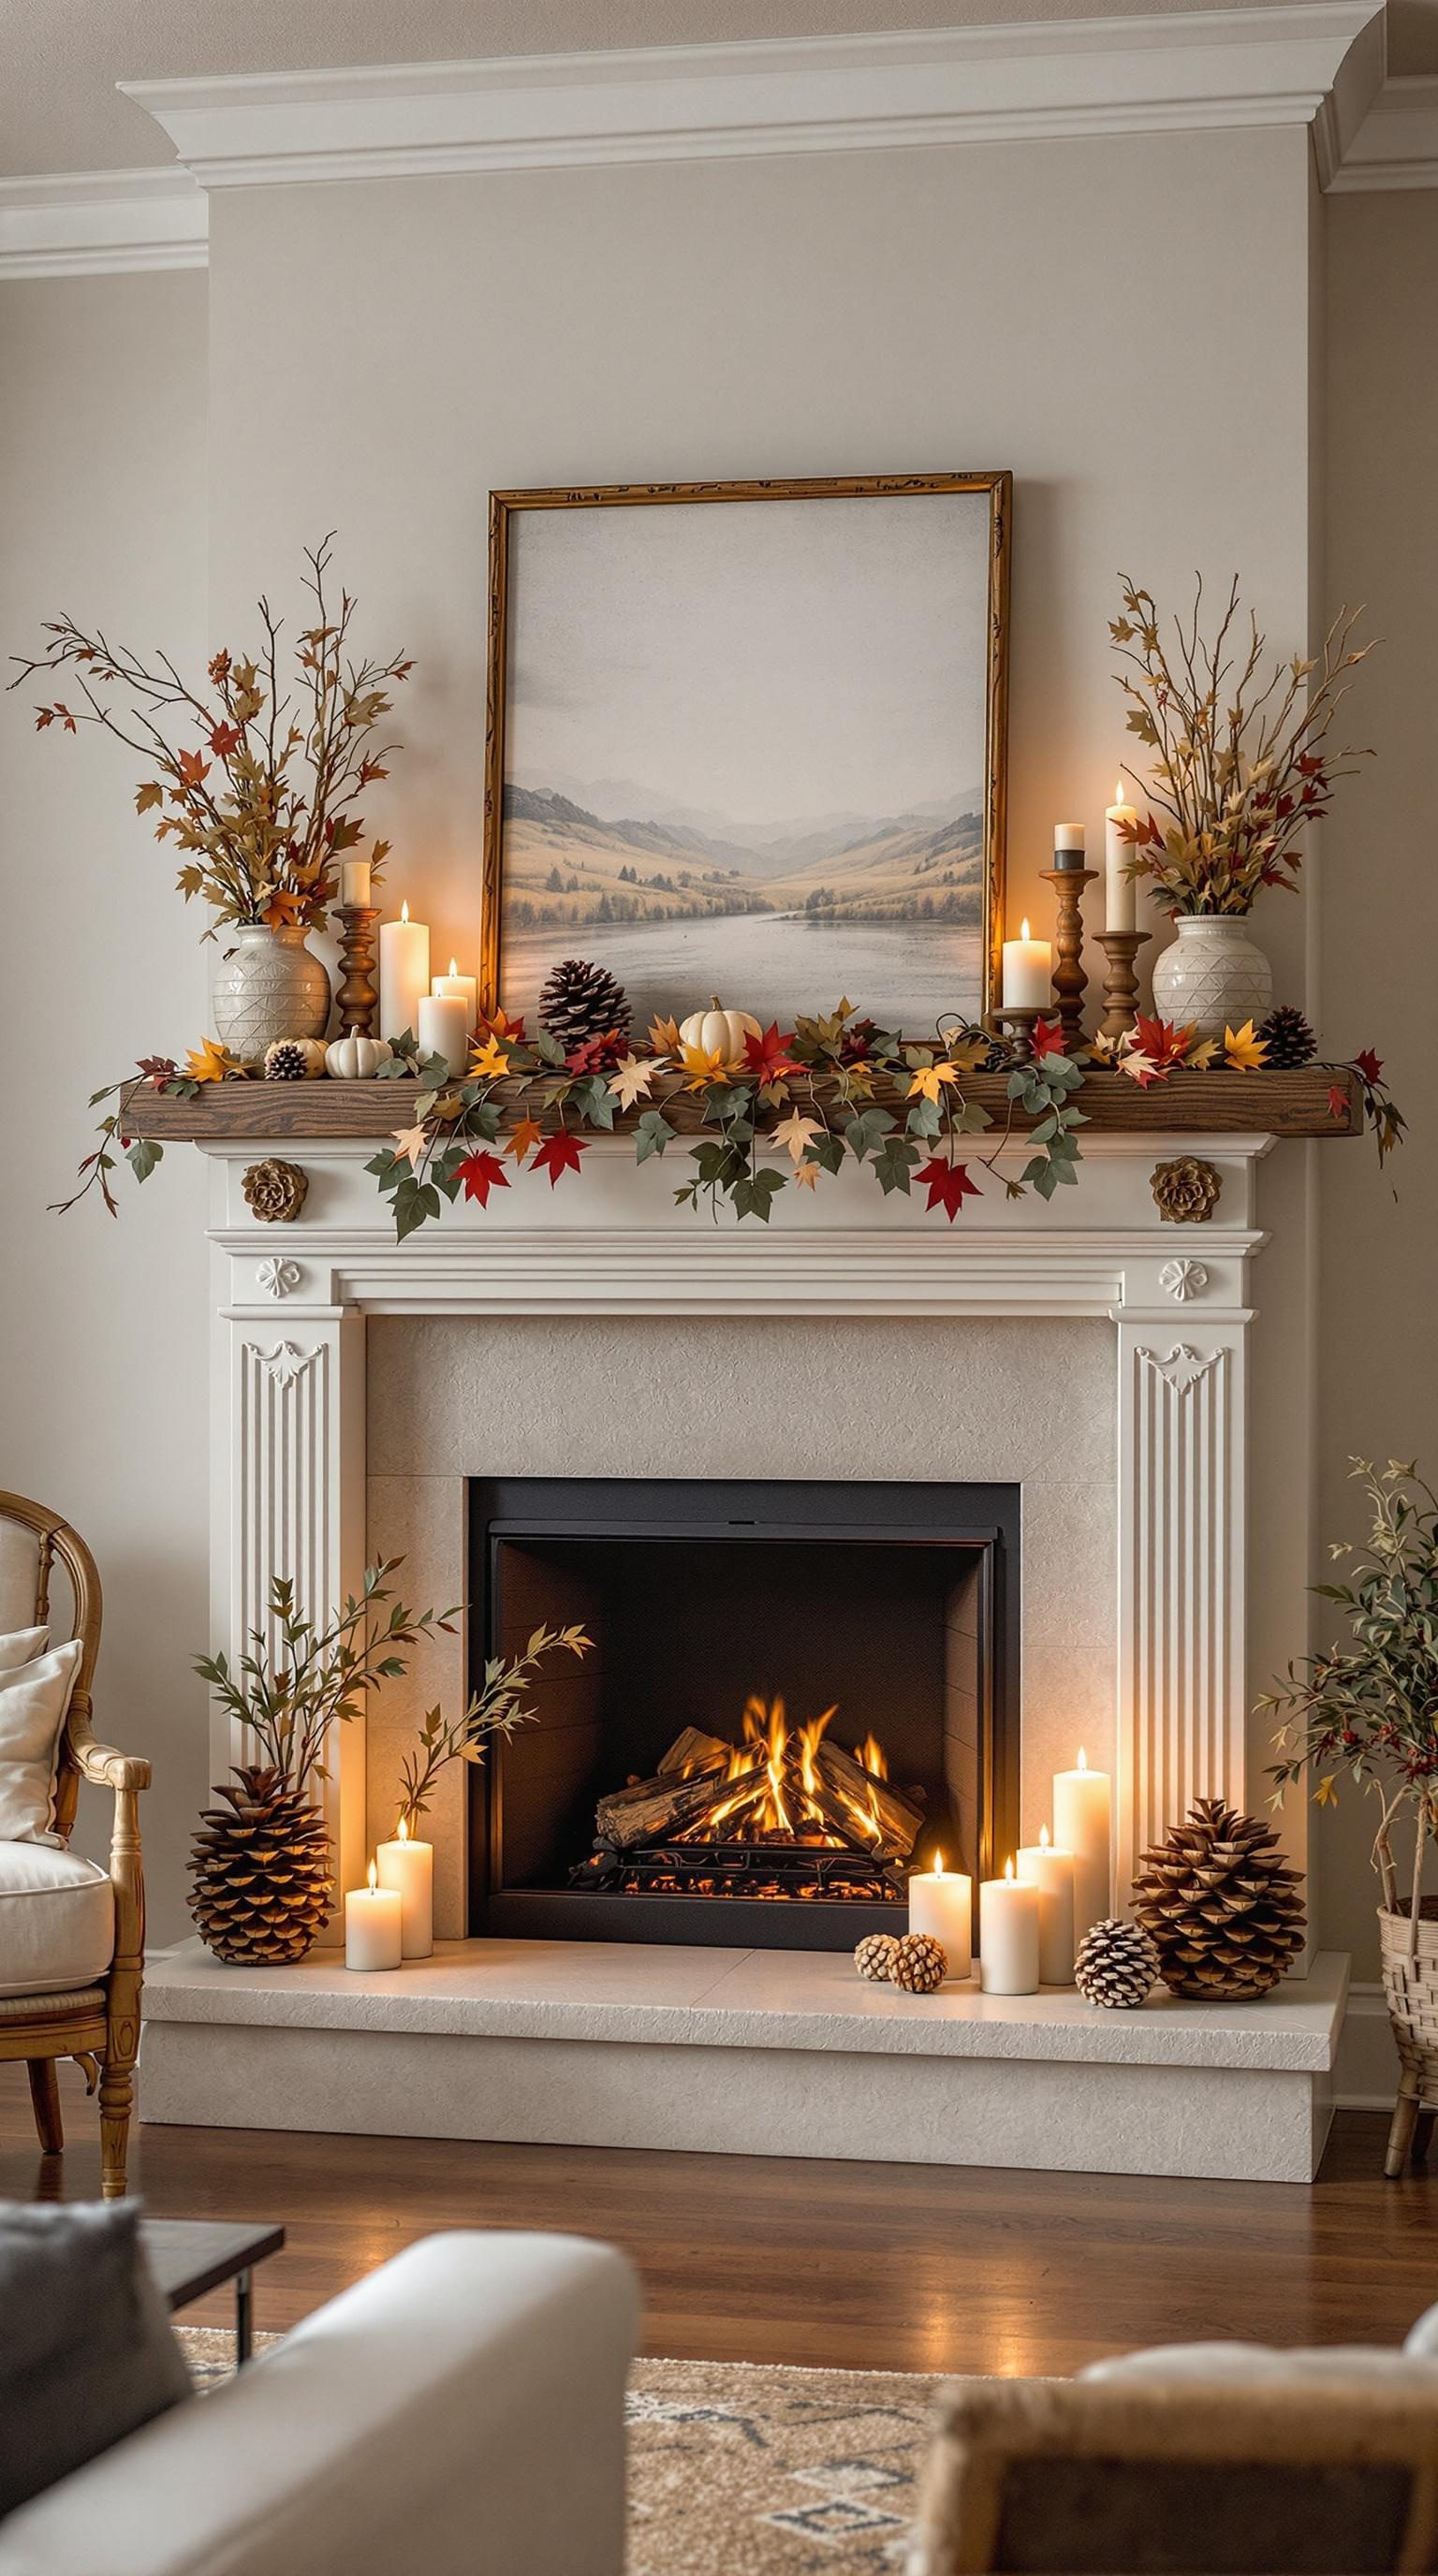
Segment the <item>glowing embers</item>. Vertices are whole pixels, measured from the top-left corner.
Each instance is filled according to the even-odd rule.
[[[871,1733],[852,1755],[828,1737],[836,1709],[791,1729],[783,1701],[751,1697],[744,1709],[741,1740],[734,1744],[688,1726],[668,1749],[655,1775],[600,1798],[593,1855],[571,1873],[570,1885],[621,1893],[875,1902],[902,1901],[903,1869],[923,1821],[922,1794],[897,1790],[888,1780],[883,1750]]]

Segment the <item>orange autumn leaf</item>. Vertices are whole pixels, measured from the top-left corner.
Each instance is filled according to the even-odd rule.
[[[542,1129],[538,1122],[526,1115],[516,1125],[505,1147],[506,1153],[518,1163],[523,1163],[542,1137]]]

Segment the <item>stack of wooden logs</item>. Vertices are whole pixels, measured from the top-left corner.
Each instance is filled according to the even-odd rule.
[[[908,1858],[923,1822],[921,1793],[900,1791],[825,1737],[814,1750],[806,1784],[796,1754],[785,1761],[781,1782],[785,1804],[794,1827],[791,1835],[761,1820],[771,1782],[768,1763],[760,1747],[752,1747],[752,1767],[732,1771],[733,1746],[688,1726],[664,1754],[657,1773],[601,1798],[596,1809],[597,1842],[617,1852],[668,1842],[786,1840],[818,1846],[837,1843],[873,1859],[902,1862]]]

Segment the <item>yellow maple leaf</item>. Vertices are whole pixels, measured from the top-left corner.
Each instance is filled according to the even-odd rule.
[[[185,1068],[185,1078],[200,1083],[220,1081],[242,1070],[237,1060],[226,1047],[216,1040],[204,1037],[199,1048],[189,1053]]]
[[[1230,1068],[1245,1071],[1262,1069],[1267,1055],[1267,1042],[1258,1037],[1252,1017],[1236,1033],[1225,1025],[1224,1040],[1225,1061]]]
[[[819,1167],[816,1163],[802,1162],[797,1165],[793,1174],[795,1185],[811,1190],[816,1189]]]
[[[541,1141],[542,1129],[539,1123],[526,1114],[516,1125],[504,1149],[507,1155],[522,1164],[532,1150]]]
[[[631,1108],[639,1097],[647,1095],[656,1070],[654,1062],[643,1062],[630,1051],[617,1067],[608,1084],[609,1092],[618,1098],[624,1110]]]
[[[649,1042],[656,1055],[670,1055],[678,1053],[681,1043],[677,1024],[672,1016],[656,1016],[649,1029]]]
[[[821,1123],[805,1116],[796,1107],[787,1118],[773,1129],[773,1141],[787,1151],[796,1166],[802,1166],[807,1147],[811,1139],[822,1132]]]
[[[950,1062],[942,1061],[916,1069],[909,1087],[908,1098],[922,1097],[937,1103],[944,1087],[953,1087],[957,1081],[956,1067]]]
[[[510,1071],[510,1056],[492,1035],[475,1046],[470,1066],[471,1074],[482,1079],[498,1079]]]
[[[392,1138],[397,1160],[407,1158],[413,1169],[417,1169],[423,1157],[427,1141],[427,1131],[424,1122],[419,1122],[406,1129],[393,1132]]]
[[[682,1042],[680,1052],[687,1079],[685,1089],[699,1092],[713,1085],[722,1085],[728,1082],[730,1069],[722,1050],[707,1051],[698,1046]]]
[[[947,1059],[958,1073],[969,1072],[982,1069],[992,1048],[992,1040],[981,1034],[969,1034],[954,1039],[947,1045]]]
[[[1185,1062],[1188,1069],[1206,1070],[1211,1068],[1219,1051],[1219,1042],[1213,1038],[1207,1038],[1191,1048],[1186,1057]]]

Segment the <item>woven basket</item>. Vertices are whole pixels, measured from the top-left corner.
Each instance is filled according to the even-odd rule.
[[[1387,2165],[1390,2176],[1401,2170],[1413,2135],[1418,2106],[1438,2106],[1438,1896],[1421,1900],[1415,1940],[1410,1901],[1403,1898],[1378,1910],[1384,1992],[1401,2067],[1400,2089]]]

